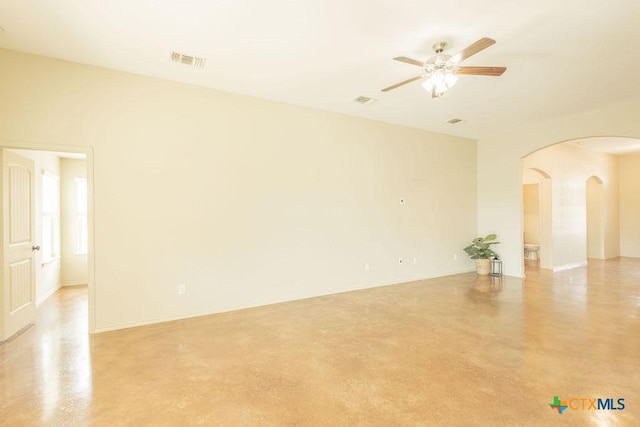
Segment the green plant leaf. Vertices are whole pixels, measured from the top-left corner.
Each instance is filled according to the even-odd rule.
[[[499,259],[499,255],[490,248],[490,246],[501,242],[496,241],[492,241],[497,238],[497,234],[490,234],[484,237],[478,237],[472,240],[471,245],[470,245],[463,249],[467,253],[471,259],[490,259],[494,258]]]

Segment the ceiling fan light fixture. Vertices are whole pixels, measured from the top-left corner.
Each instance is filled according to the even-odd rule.
[[[430,79],[434,85],[438,86],[442,85],[445,81],[445,73],[441,70],[437,70],[431,75]]]
[[[383,93],[419,80],[428,79],[421,85],[435,97],[439,97],[456,84],[458,78],[458,74],[468,75],[491,76],[500,76],[506,71],[506,67],[466,66],[458,66],[459,63],[496,43],[492,38],[484,37],[452,56],[442,53],[446,47],[446,42],[437,42],[433,47],[436,53],[436,55],[424,61],[402,56],[392,58],[394,60],[422,68],[424,73],[382,89]]]
[[[458,76],[452,71],[450,71],[446,73],[445,72],[444,81],[448,88],[452,87],[456,84],[458,80]]]
[[[435,69],[432,73],[424,82],[422,85],[427,92],[431,93],[433,97],[441,97],[449,89],[457,83],[458,77],[455,73],[455,71],[450,69]]]

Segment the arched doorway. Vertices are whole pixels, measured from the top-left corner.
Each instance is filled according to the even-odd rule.
[[[634,211],[632,195],[638,192],[622,190],[630,183],[638,181],[634,174],[637,169],[638,149],[638,140],[627,138],[586,138],[555,144],[533,152],[522,158],[522,185],[530,184],[525,178],[525,171],[530,170],[549,176],[549,193],[548,202],[549,226],[546,233],[540,232],[540,267],[560,271],[587,265],[587,259],[609,259],[630,254],[622,250],[621,237],[631,234],[631,228],[621,220],[626,212]],[[527,216],[526,207],[523,203],[523,243],[531,242],[525,221]],[[541,204],[540,210],[544,209],[542,190],[543,179],[538,177]],[[523,188],[523,200],[528,190]],[[553,189],[550,184],[553,175]]]

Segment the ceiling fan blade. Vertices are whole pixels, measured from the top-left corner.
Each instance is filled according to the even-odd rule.
[[[451,57],[449,61],[453,63],[458,63],[483,50],[492,45],[496,43],[495,40],[486,37],[479,40],[456,54]]]
[[[393,85],[385,88],[380,91],[385,92],[386,92],[396,88],[423,78],[427,76],[425,75],[420,75]]]
[[[472,75],[495,76],[500,76],[506,71],[506,67],[498,67],[476,66],[461,66],[457,68],[456,74],[465,75]]]
[[[406,57],[395,57],[394,60],[406,63],[417,66],[422,67],[424,66],[424,63],[425,62],[414,59]]]

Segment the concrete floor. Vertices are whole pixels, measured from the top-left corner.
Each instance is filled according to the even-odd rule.
[[[85,288],[65,288],[40,306],[36,325],[0,347],[0,426],[61,425],[133,426],[240,425],[440,425],[445,426],[640,425],[640,259],[620,258],[607,261],[591,260],[588,267],[557,273],[528,269],[527,279],[481,277],[466,274],[408,283],[88,336]],[[587,409],[595,398],[624,399],[625,410]],[[570,407],[560,414],[550,406],[556,395]]]

